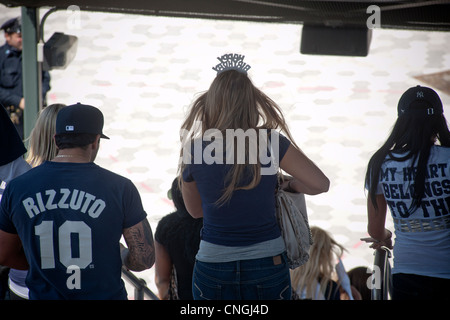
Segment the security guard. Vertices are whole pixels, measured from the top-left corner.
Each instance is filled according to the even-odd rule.
[[[5,22],[0,28],[5,34],[6,43],[0,47],[0,103],[8,112],[22,139],[24,134],[23,129],[23,111],[25,107],[25,103],[23,95],[22,72],[22,39],[20,18],[12,18]],[[42,71],[42,95],[45,106],[45,98],[47,93],[50,89],[50,74],[46,71]]]

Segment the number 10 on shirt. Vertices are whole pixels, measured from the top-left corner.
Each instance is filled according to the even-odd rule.
[[[86,268],[92,261],[92,238],[91,229],[84,221],[66,221],[57,229],[58,244],[58,248],[55,248],[54,235],[54,221],[42,221],[40,224],[35,226],[35,235],[39,236],[41,257],[41,269],[50,269],[55,268],[55,251],[58,250],[59,254],[59,261],[67,268],[73,269],[73,266],[77,266],[80,270]],[[72,242],[77,240],[78,238],[78,246],[72,246]],[[72,251],[75,248],[78,247],[78,253]]]

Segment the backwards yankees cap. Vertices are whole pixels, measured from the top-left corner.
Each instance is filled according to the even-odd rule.
[[[433,89],[426,87],[421,86],[417,85],[419,86],[409,88],[408,90],[404,92],[399,101],[398,106],[398,116],[413,113],[424,116],[429,115],[438,115],[443,114],[443,106],[441,100],[439,96]]]
[[[63,108],[58,112],[56,122],[56,134],[77,133],[100,134],[101,138],[110,139],[102,133],[104,122],[104,118],[102,112],[98,109],[92,106],[79,103],[67,106]]]

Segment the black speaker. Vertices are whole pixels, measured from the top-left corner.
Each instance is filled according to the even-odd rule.
[[[355,56],[368,56],[372,35],[372,30],[366,27],[352,27],[354,26],[333,27],[321,25],[303,25],[302,31],[300,52],[303,54],[324,55]]]
[[[78,40],[76,36],[68,35],[59,32],[55,32],[50,38],[44,45],[44,54],[43,69],[48,71],[54,69],[65,69],[68,65],[74,58],[76,54],[77,48],[77,42]]]

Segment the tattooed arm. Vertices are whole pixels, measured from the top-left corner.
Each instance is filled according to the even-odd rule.
[[[155,251],[152,231],[147,219],[145,219],[131,227],[123,230],[123,235],[128,248],[121,246],[121,254],[123,263],[127,269],[134,271],[142,271],[151,268],[155,261]]]

